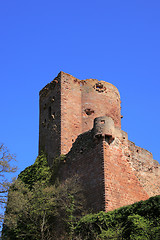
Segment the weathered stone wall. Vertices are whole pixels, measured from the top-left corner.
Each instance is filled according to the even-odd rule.
[[[160,166],[158,162],[154,160],[152,154],[146,150],[136,146],[135,144],[129,141],[127,133],[121,130],[120,96],[118,90],[111,84],[101,81],[95,79],[79,80],[68,74],[61,72],[53,81],[40,91],[40,115],[39,138],[39,151],[44,150],[48,156],[48,161],[50,165],[55,157],[61,154],[67,154],[66,162],[60,171],[60,176],[62,180],[77,174],[84,189],[84,193],[87,200],[88,207],[95,212],[102,210],[109,211],[125,205],[131,204],[137,201],[144,200],[152,196],[160,194]]]
[[[81,119],[82,121],[81,112],[81,100],[80,81],[68,74],[61,72],[61,153],[65,154],[69,153],[68,152],[71,148],[73,143],[76,139],[78,135],[82,133],[82,129],[81,124],[82,126]]]
[[[95,79],[79,80],[72,76],[63,72],[60,72],[57,78],[56,78],[49,84],[40,91],[40,117],[39,140],[39,151],[44,150],[48,155],[49,162],[51,163],[53,159],[58,153],[64,154],[68,153],[79,134],[80,134],[93,128],[93,122],[94,118],[101,116],[108,116],[112,118],[114,122],[116,127],[120,129],[121,125],[120,100],[120,96],[118,91],[116,87],[109,83],[103,81],[99,81]],[[51,115],[56,114],[53,118],[48,117],[48,111],[51,111]],[[54,102],[52,97],[54,96]]]
[[[120,100],[120,96],[117,88],[111,84],[103,81],[99,81],[95,79],[89,79],[82,81],[82,87],[81,85],[82,93],[82,132],[88,131],[88,130],[92,129],[93,125],[93,120],[97,117],[104,116],[108,116],[112,118],[114,122],[117,127],[121,128],[121,117]]]
[[[128,161],[129,161],[131,165],[133,170],[134,170],[135,174],[143,187],[148,194],[150,198],[152,196],[159,195],[160,193],[160,165],[157,161],[153,159],[153,154],[148,151],[135,145],[133,142],[129,141],[128,142],[128,148],[130,153],[128,156]]]
[[[104,186],[104,182],[103,159],[103,148],[102,141],[96,142],[93,139],[93,133],[94,132],[90,131],[80,135],[79,136],[73,145],[71,151],[67,155],[66,159],[66,163],[61,167],[59,175],[62,181],[68,178],[78,175],[79,180],[81,184],[85,197],[87,201],[87,208],[93,212],[97,212],[101,210],[105,210]]]
[[[91,130],[80,135],[79,136],[73,145],[73,146],[67,156],[65,165],[62,166],[60,173],[61,180],[63,180],[76,174],[77,174],[83,187],[84,192],[87,200],[88,208],[95,212],[102,210],[109,211],[141,200],[145,200],[149,198],[149,196],[139,181],[133,170],[131,165],[125,155],[123,145],[119,138],[115,138],[112,143],[109,144],[105,139],[105,136],[99,136],[95,139],[94,133],[94,129]]]
[[[104,210],[109,211],[127,205],[132,204],[135,202],[148,199],[149,197],[148,195],[141,185],[133,171],[124,153],[123,147],[121,142],[118,138],[114,138],[116,139],[110,144],[109,144],[105,141],[103,142],[104,160],[104,169],[105,191],[105,200],[106,206],[105,204],[106,209]]]
[[[61,130],[61,112],[60,108],[61,104],[61,86],[60,82],[61,78],[60,73],[53,81],[40,91],[40,103],[39,101],[40,106],[39,125],[39,153],[42,151],[46,152],[48,157],[49,164],[52,164],[52,162],[55,157],[60,155],[61,151],[61,140],[60,136]]]

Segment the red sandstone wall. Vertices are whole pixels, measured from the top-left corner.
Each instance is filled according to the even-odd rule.
[[[83,81],[82,82],[82,87],[81,85],[82,91],[82,132],[88,131],[88,130],[92,129],[93,125],[93,120],[97,117],[103,116],[107,116],[112,117],[113,121],[114,119],[115,126],[121,128],[121,115],[120,102],[120,98],[119,93],[116,87],[115,87],[111,84],[103,81],[99,81],[95,79],[88,79]],[[91,110],[88,113],[87,110]]]
[[[144,200],[151,196],[160,194],[160,165],[153,158],[151,153],[144,149],[138,147],[128,140],[127,134],[120,130],[121,126],[120,99],[118,91],[114,86],[106,82],[90,79],[81,81],[68,74],[61,72],[53,81],[40,91],[40,114],[39,137],[39,151],[44,150],[48,155],[49,164],[51,164],[54,158],[62,153],[67,155],[67,161],[65,166],[61,170],[61,175],[62,179],[78,174],[82,183],[88,204],[88,208],[92,208],[94,212],[106,209],[107,211],[115,209],[125,205],[131,204],[137,201]],[[109,116],[113,119],[115,126],[115,140],[109,145],[100,138],[95,139],[93,131],[87,131],[93,128],[93,120],[97,117],[105,115]]]
[[[76,142],[73,146],[73,147],[67,156],[66,163],[61,169],[60,172],[60,176],[61,180],[64,180],[69,177],[74,177],[75,173],[79,176],[80,182],[82,186],[83,191],[87,201],[87,208],[93,211],[93,212],[97,212],[103,210],[105,210],[104,187],[103,161],[103,149],[102,142],[99,142],[99,144],[94,144],[93,140],[90,135],[88,139],[85,137],[79,140],[79,138]],[[89,143],[86,141],[90,141]]]
[[[142,148],[138,147],[132,142],[128,141],[128,145],[130,154],[128,156],[128,160],[130,163],[135,173],[141,184],[147,193],[148,193],[149,197],[153,196],[158,195],[160,194],[160,166],[158,162],[153,159],[153,154],[148,151]]]
[[[61,72],[61,153],[64,154],[68,153],[68,152],[72,146],[73,142],[75,141],[78,136],[78,135],[82,133],[81,122],[81,96],[80,85],[79,80],[68,74]]]
[[[70,75],[63,72],[60,72],[57,78],[40,91],[40,116],[39,139],[39,151],[44,150],[48,155],[49,162],[52,162],[53,158],[60,154],[64,154],[68,153],[71,148],[73,143],[79,135],[83,132],[90,130],[93,126],[93,122],[94,118],[101,116],[107,115],[112,117],[116,126],[120,128],[121,126],[120,99],[119,93],[117,89],[111,84],[93,79],[83,80],[81,81]],[[49,110],[51,115],[54,115],[54,119],[49,117]],[[54,96],[54,101],[51,100]]]
[[[61,145],[60,140],[61,142],[60,135],[61,130],[60,119],[61,112],[60,109],[61,96],[60,94],[61,90],[60,83],[60,73],[55,79],[44,88],[40,91],[40,100],[39,105],[40,103],[39,128],[39,153],[41,153],[41,151],[45,151],[47,153],[48,157],[49,164],[52,164],[52,162],[55,157],[60,155],[60,147]]]
[[[121,126],[120,100],[118,89],[111,84],[110,84],[103,81],[99,82],[93,79],[83,80],[81,81],[68,74],[61,72],[61,153],[66,154],[70,149],[77,136],[83,132],[90,130],[93,126],[93,121],[95,117],[107,115],[112,117],[114,121],[116,126],[120,128]]]
[[[104,141],[104,168],[105,190],[105,197],[106,211],[114,210],[115,209],[126,205],[133,204],[133,203],[141,200],[145,200],[149,198],[148,194],[146,193],[135,175],[133,170],[127,160],[125,156],[123,151],[121,142],[117,139],[110,145],[109,145]]]
[[[62,180],[64,180],[69,177],[74,177],[75,173],[79,176],[87,201],[87,206],[95,212],[97,212],[101,210],[110,211],[123,206],[128,205],[141,200],[145,200],[149,198],[149,197],[136,176],[134,171],[125,155],[124,151],[124,147],[120,140],[117,138],[109,145],[102,137],[97,139],[97,140],[93,138],[93,134],[91,131],[80,135],[74,144],[71,150],[67,155],[67,159],[65,164],[62,168],[60,172],[60,176]]]

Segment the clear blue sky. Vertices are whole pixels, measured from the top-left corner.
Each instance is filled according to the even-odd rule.
[[[1,85],[0,98],[1,106],[0,129],[0,141],[4,143],[11,151],[17,155],[19,172],[33,163],[38,153],[39,91],[58,74],[61,70],[70,74],[80,79],[95,78],[109,82],[115,85],[120,91],[122,103],[122,129],[128,132],[129,139],[138,145],[145,148],[153,153],[154,159],[160,161],[160,110],[160,96],[159,92],[160,88],[160,0],[120,0],[99,0],[95,1],[86,0],[76,1],[64,0],[60,1],[48,0],[44,1],[40,0],[10,0],[4,1],[0,0],[0,31],[1,35],[0,40],[0,75]]]

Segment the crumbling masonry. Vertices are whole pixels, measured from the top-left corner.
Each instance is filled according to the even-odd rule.
[[[95,212],[102,210],[109,211],[141,200],[145,200],[152,196],[160,194],[160,166],[158,162],[154,160],[152,154],[146,150],[136,146],[133,142],[129,141],[127,133],[121,130],[121,115],[120,96],[117,88],[111,84],[104,81],[100,81],[93,79],[80,80],[64,72],[60,72],[57,77],[40,91],[40,113],[39,136],[39,152],[44,151],[47,153],[49,163],[51,166],[54,159],[61,154],[66,154],[66,162],[61,169],[61,178],[63,179],[78,174],[86,196],[88,207]]]

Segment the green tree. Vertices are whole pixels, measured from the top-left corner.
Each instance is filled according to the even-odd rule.
[[[80,220],[77,224],[74,229],[74,234],[81,239],[90,240],[110,239],[119,240],[123,239],[128,240],[136,240],[140,239],[144,240],[145,239],[156,240],[160,240],[160,194],[159,196],[155,196],[145,201],[137,202],[131,205],[125,206],[110,212],[100,212],[96,214],[90,214],[83,217]]]
[[[14,185],[11,189],[9,193],[9,198],[7,206],[5,221],[3,232],[3,239],[38,239],[46,240],[53,239],[59,239],[62,235],[67,237],[71,235],[73,231],[72,227],[74,222],[76,221],[82,210],[81,196],[77,187],[71,179],[65,182],[57,187],[55,185],[45,186],[38,182],[33,186],[32,190],[25,186],[25,185],[21,180],[17,180]],[[73,188],[71,192],[68,192],[69,188]],[[72,203],[74,198],[74,204]]]
[[[14,155],[10,153],[8,149],[3,145],[5,144],[0,144],[0,206],[1,210],[0,219],[0,223],[2,222],[4,217],[3,212],[4,207],[7,201],[9,187],[10,187],[12,181],[8,174],[13,173],[15,173],[17,169],[16,167],[12,165],[15,160],[16,160]]]
[[[48,165],[47,159],[45,154],[43,153],[37,157],[35,161],[32,165],[28,167],[19,174],[18,179],[22,180],[22,182],[26,184],[27,187],[31,190],[36,182],[39,182],[44,185],[45,183],[45,185],[49,183],[52,177],[52,172],[49,166]]]
[[[40,183],[36,183],[31,190],[27,187],[25,185],[21,180],[17,180],[12,188],[9,193],[9,198],[5,218],[5,222],[3,232],[3,239],[50,239],[51,230],[51,222],[55,221],[56,217],[55,204],[54,187],[43,187]]]
[[[72,238],[73,228],[74,223],[79,219],[83,211],[83,207],[84,205],[82,192],[77,175],[60,184],[51,184],[52,176],[52,172],[56,173],[48,167],[46,158],[44,155],[38,157],[33,165],[29,167],[20,174],[17,181],[10,188],[3,230],[3,239],[12,240],[20,239],[25,240],[30,239],[36,240],[43,239],[41,240],[61,239],[63,235],[67,239]]]
[[[137,214],[133,214],[128,216],[128,219],[123,230],[123,236],[125,239],[136,240],[146,240],[151,239],[150,236],[150,221],[141,216]]]

